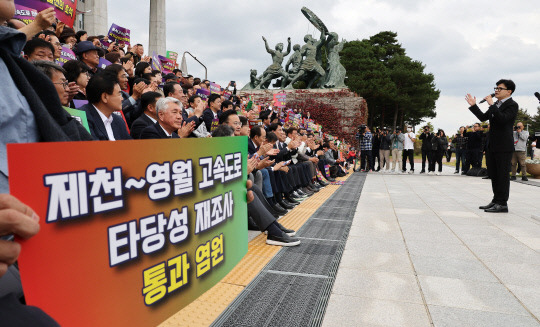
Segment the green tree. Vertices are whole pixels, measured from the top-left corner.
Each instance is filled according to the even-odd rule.
[[[416,61],[405,55],[405,50],[397,40],[397,32],[384,31],[361,41],[354,41],[346,43],[341,54],[342,63],[347,70],[347,84],[349,88],[365,98],[368,104],[369,112],[368,124],[372,125],[386,126],[390,120],[393,126],[403,126],[406,122],[416,126],[426,118],[435,118],[435,102],[438,98],[440,93],[435,87],[433,75],[424,72],[425,67],[420,61]]]

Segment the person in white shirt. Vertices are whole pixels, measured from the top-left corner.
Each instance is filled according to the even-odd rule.
[[[404,145],[402,165],[402,172],[405,173],[406,171],[406,165],[407,159],[409,160],[410,168],[409,174],[413,174],[414,172],[414,144],[416,140],[416,138],[412,128],[412,126],[407,126],[407,132],[403,135],[405,136]]]

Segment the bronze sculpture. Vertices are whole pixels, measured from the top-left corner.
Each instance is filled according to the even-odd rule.
[[[250,81],[242,90],[259,89],[267,89],[270,85],[273,79],[279,78],[273,86],[278,87],[292,89],[295,82],[303,80],[308,88],[345,88],[346,71],[344,67],[341,63],[339,53],[343,48],[346,40],[339,41],[338,34],[334,32],[329,32],[325,25],[312,11],[305,7],[300,10],[304,15],[321,33],[320,39],[316,40],[309,34],[304,37],[305,44],[301,47],[296,43],[294,47],[294,52],[287,62],[284,69],[282,65],[284,58],[291,53],[291,41],[289,37],[287,51],[283,53],[283,43],[278,43],[275,47],[275,51],[269,48],[266,38],[262,37],[264,41],[266,50],[272,57],[273,62],[264,72],[261,76],[257,77],[256,70],[251,70]],[[327,61],[326,70],[322,66],[322,49],[326,47],[327,55]]]

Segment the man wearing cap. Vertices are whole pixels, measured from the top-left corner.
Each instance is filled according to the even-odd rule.
[[[165,83],[173,82],[178,83],[178,78],[175,74],[171,73],[168,74],[164,76]]]
[[[98,49],[92,42],[88,41],[83,41],[78,43],[74,51],[78,57],[80,61],[86,64],[89,68],[89,73],[91,76],[103,70],[99,66],[99,60],[100,58],[98,53]]]

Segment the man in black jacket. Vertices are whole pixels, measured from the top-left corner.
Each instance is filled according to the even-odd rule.
[[[141,134],[141,139],[156,139],[188,137],[191,133],[195,124],[194,122],[183,124],[182,114],[180,105],[180,101],[175,98],[168,97],[159,99],[156,104],[157,121],[156,123],[145,128]]]
[[[127,130],[127,126],[122,118],[113,112],[122,111],[122,98],[120,86],[117,82],[117,77],[111,72],[101,72],[94,75],[88,83],[86,90],[89,104],[82,106],[80,109],[86,112],[91,135],[98,140],[123,140],[132,139]]]
[[[139,139],[144,128],[154,124],[157,122],[156,103],[159,98],[161,98],[161,94],[156,92],[145,92],[141,97],[141,105],[144,110],[143,114],[133,122],[130,131],[131,137],[135,139]]]
[[[489,103],[489,108],[484,114],[476,104],[476,98],[467,93],[466,100],[470,106],[469,109],[480,121],[490,120],[490,137],[488,147],[488,154],[486,158],[488,161],[488,174],[491,180],[494,195],[492,200],[488,205],[479,207],[487,212],[508,212],[507,201],[509,197],[510,179],[509,175],[510,171],[512,154],[514,150],[513,132],[513,128],[519,106],[511,97],[515,89],[515,83],[511,80],[502,79],[496,83],[495,92],[495,96],[498,100],[495,104],[490,94],[484,98]]]
[[[419,174],[421,174],[425,173],[426,158],[427,158],[428,164],[428,171],[430,166],[431,167],[433,159],[432,154],[432,139],[434,136],[434,134],[430,132],[430,127],[425,125],[423,133],[419,136],[419,139],[422,140],[422,145],[421,149],[422,155],[422,169]]]

